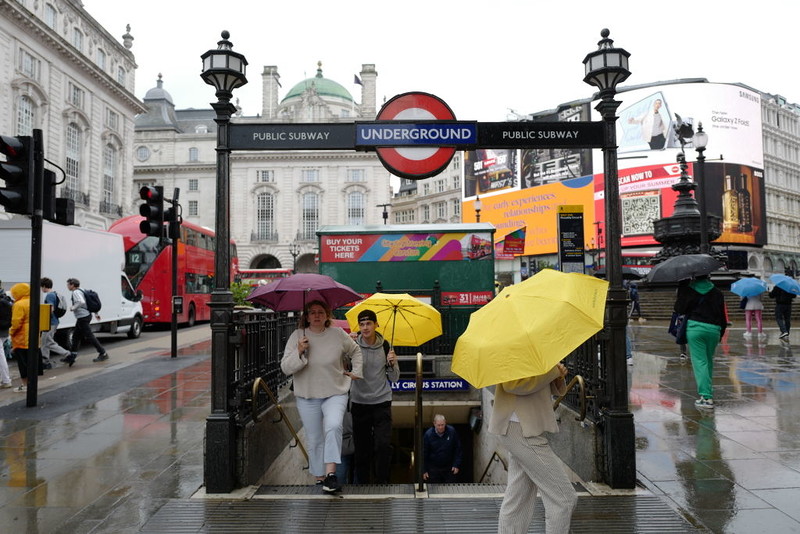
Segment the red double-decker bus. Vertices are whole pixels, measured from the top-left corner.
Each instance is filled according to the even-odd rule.
[[[144,218],[140,216],[130,216],[121,219],[112,224],[108,231],[124,236],[125,271],[135,289],[142,291],[142,304],[145,324],[171,323],[172,271],[172,246],[159,241],[157,237],[143,235],[138,227]],[[181,227],[181,235],[178,246],[177,295],[183,297],[183,311],[178,316],[178,322],[192,326],[197,321],[210,320],[209,300],[214,287],[215,251],[215,235],[213,231],[184,221]],[[231,241],[230,281],[233,281],[238,268],[235,242]]]
[[[292,275],[292,269],[277,268],[275,269],[240,269],[237,274],[237,281],[255,288],[262,280],[268,283],[281,278],[287,277]]]

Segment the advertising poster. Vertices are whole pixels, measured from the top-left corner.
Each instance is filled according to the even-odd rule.
[[[480,149],[475,151],[464,151],[464,178],[465,196],[470,197],[492,193],[497,193],[518,188],[517,149]]]
[[[652,238],[652,221],[672,215],[677,194],[671,186],[680,179],[680,168],[676,160],[681,146],[674,127],[679,123],[690,124],[696,132],[700,122],[708,136],[703,182],[707,213],[723,218],[723,233],[715,243],[766,245],[766,220],[760,96],[755,92],[730,84],[682,83],[657,86],[621,92],[617,96],[622,102],[618,112],[617,130],[618,144],[618,173],[622,226],[621,242],[623,247],[660,245]],[[594,168],[596,174],[594,210],[603,227],[605,214],[603,191],[602,158],[596,158]],[[690,140],[685,146],[689,178],[694,178],[697,153]],[[594,113],[593,120],[600,120],[599,114]]]
[[[411,261],[454,261],[484,259],[491,259],[493,250],[492,235],[488,233],[448,233],[426,234],[411,233],[405,234],[325,235],[321,236],[320,249],[321,262],[366,262]]]
[[[582,205],[586,207],[584,226],[585,235],[593,235],[592,221],[595,219],[591,209],[594,190],[592,175],[575,179],[561,181],[527,189],[518,190],[481,198],[482,205],[481,222],[491,222],[497,229],[498,239],[517,230],[525,228],[524,255],[554,254],[558,252],[557,212],[560,205]],[[465,214],[471,210],[469,202],[464,209]]]

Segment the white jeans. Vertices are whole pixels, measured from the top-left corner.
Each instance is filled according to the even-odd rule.
[[[527,532],[534,514],[537,493],[541,494],[545,510],[545,526],[547,534],[568,534],[570,527],[572,512],[577,502],[577,496],[558,458],[552,450],[545,436],[523,437],[520,423],[510,422],[506,436],[495,436],[508,452],[508,483],[500,511],[498,529],[498,534],[521,534]]]
[[[326,476],[325,463],[341,463],[342,425],[347,403],[348,395],[342,394],[326,398],[312,399],[297,397],[297,407],[305,430],[307,446],[309,457],[309,472],[315,476]]]
[[[9,369],[7,361],[6,353],[4,348],[7,337],[0,337],[0,383],[4,383],[8,384],[12,382],[11,381]]]

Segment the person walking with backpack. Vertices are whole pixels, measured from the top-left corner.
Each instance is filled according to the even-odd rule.
[[[67,280],[67,287],[72,293],[72,304],[71,309],[75,315],[76,319],[76,323],[72,341],[72,354],[62,360],[71,367],[75,362],[77,355],[77,351],[84,339],[88,340],[95,348],[99,355],[91,361],[96,362],[108,361],[109,357],[106,351],[96,338],[90,327],[90,323],[93,313],[89,311],[84,291],[80,289],[80,281],[74,277]]]
[[[776,285],[769,293],[769,296],[775,300],[775,318],[780,331],[779,339],[788,342],[791,325],[791,319],[792,301],[795,297],[795,295],[784,290]]]
[[[0,389],[6,389],[12,387],[5,346],[7,340],[9,336],[9,329],[11,325],[13,301],[0,287]]]
[[[361,349],[363,361],[363,379],[351,383],[350,395],[352,403],[353,431],[355,447],[355,483],[360,484],[388,484],[392,452],[391,441],[392,419],[392,391],[389,381],[396,383],[399,378],[399,370],[395,353],[386,340],[375,330],[379,325],[374,311],[366,309],[358,314],[359,333],[355,341]]]
[[[43,359],[45,364],[45,369],[51,368],[53,363],[50,359],[51,352],[61,357],[62,361],[67,358],[71,357],[73,361],[77,354],[69,351],[60,346],[55,340],[55,336],[59,323],[59,318],[63,316],[66,312],[66,307],[62,307],[62,303],[60,297],[53,289],[53,283],[51,279],[44,277],[40,279],[40,286],[42,291],[45,295],[43,302],[45,304],[50,304],[52,308],[50,316],[50,330],[42,332],[40,345]]]

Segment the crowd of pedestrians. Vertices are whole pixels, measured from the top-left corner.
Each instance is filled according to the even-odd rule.
[[[0,390],[13,388],[15,392],[26,393],[29,373],[36,372],[40,377],[46,371],[59,366],[52,358],[57,357],[72,368],[75,362],[83,340],[87,340],[97,348],[99,356],[92,361],[99,362],[108,360],[108,355],[91,330],[90,324],[93,314],[86,309],[86,300],[80,287],[80,282],[74,278],[67,279],[67,286],[71,294],[68,300],[71,304],[67,308],[75,315],[76,325],[68,348],[64,347],[56,341],[56,335],[60,322],[60,317],[68,310],[58,311],[60,299],[58,294],[53,289],[53,280],[44,276],[40,281],[40,288],[43,297],[40,302],[50,306],[49,315],[49,330],[42,329],[38,337],[38,347],[33,348],[36,352],[36,369],[29,369],[29,343],[31,287],[29,283],[15,283],[6,294],[0,280]],[[16,362],[21,382],[14,388],[8,362],[12,360]]]

